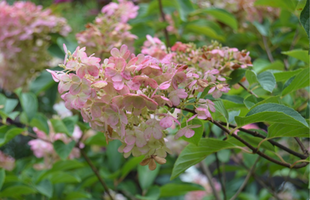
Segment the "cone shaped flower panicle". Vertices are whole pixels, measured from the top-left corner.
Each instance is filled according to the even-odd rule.
[[[94,53],[102,58],[109,56],[110,50],[115,47],[119,48],[123,44],[129,45],[129,48],[133,50],[133,44],[135,39],[137,39],[137,36],[130,33],[131,26],[127,23],[130,19],[134,19],[138,14],[139,6],[134,5],[134,3],[130,1],[122,0],[118,0],[118,3],[112,2],[103,7],[100,14],[96,18],[93,23],[86,24],[86,29],[80,33],[76,34],[76,38],[79,44],[79,45],[87,47],[87,53]]]
[[[85,48],[77,48],[73,54],[65,49],[67,55],[64,64],[59,65],[65,69],[61,71],[50,71],[55,81],[59,81],[59,90],[67,108],[79,110],[85,122],[89,123],[92,128],[104,132],[108,141],[118,139],[123,143],[118,149],[125,157],[145,155],[145,159],[141,164],[148,164],[150,169],[156,169],[155,161],[159,164],[165,163],[165,156],[171,151],[167,148],[165,140],[168,135],[168,128],[175,127],[179,130],[175,136],[175,140],[183,136],[189,138],[196,134],[192,129],[200,126],[192,123],[194,118],[203,119],[212,119],[211,112],[215,112],[214,103],[208,99],[197,99],[197,94],[206,90],[216,98],[229,90],[222,73],[227,73],[226,67],[233,70],[232,65],[237,64],[241,67],[250,66],[248,54],[237,50],[219,46],[216,42],[211,47],[197,48],[193,45],[177,43],[178,47],[167,49],[159,39],[148,36],[143,51],[146,55],[140,54],[136,55],[130,52],[126,45],[122,45],[119,49],[115,48],[111,49],[111,56],[102,61],[94,56],[88,56],[85,52]],[[190,105],[194,106],[197,115],[190,114],[184,115],[180,110]],[[175,116],[174,112],[180,113]]]
[[[47,50],[52,40],[51,34],[59,34],[65,37],[71,30],[67,23],[65,18],[54,16],[49,8],[43,10],[42,6],[37,6],[31,2],[15,1],[13,5],[9,5],[6,1],[0,1],[0,71],[0,88],[1,88],[7,91],[12,91],[19,87],[26,86],[27,81],[33,77],[37,72],[42,70],[48,66],[52,65],[50,56]]]

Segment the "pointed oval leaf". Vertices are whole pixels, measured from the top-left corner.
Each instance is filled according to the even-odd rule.
[[[3,167],[1,170],[0,168],[0,192],[2,187],[2,186],[5,180],[5,171]]]
[[[263,88],[263,89],[272,93],[272,92],[274,89],[276,85],[276,81],[274,76],[271,72],[267,71],[265,71],[261,73],[257,76],[258,81]]]
[[[282,95],[284,96],[289,93],[308,86],[310,85],[310,68],[307,68],[303,70],[297,75],[296,76],[286,88],[282,91]]]
[[[59,156],[62,160],[66,160],[69,155],[74,147],[75,145],[75,141],[73,140],[67,144],[66,144],[61,140],[56,140],[53,144],[54,149]]]
[[[281,124],[277,123],[276,124],[272,124],[272,125],[268,127],[268,138],[281,137],[309,137],[309,132],[310,132],[309,128],[302,126],[294,126],[285,124]]]
[[[5,144],[15,137],[16,136],[23,132],[25,130],[20,128],[15,128],[11,126],[2,126],[0,129],[0,146],[4,145]]]
[[[29,121],[34,117],[38,109],[38,103],[36,95],[32,93],[28,92],[29,93],[22,93],[20,97],[20,99],[21,105],[27,116]]]
[[[262,104],[255,107],[249,111],[245,117],[240,117],[236,116],[235,119],[239,127],[241,127],[247,124],[258,122],[277,123],[287,124],[296,126],[300,126],[309,127],[306,121],[298,112],[293,109],[288,107],[281,104],[271,103],[265,103],[267,104]]]
[[[142,189],[144,190],[149,188],[153,183],[159,171],[160,167],[161,166],[157,164],[157,166],[155,170],[151,171],[148,166],[148,165],[143,166],[139,165],[138,166],[138,177],[139,183]]]
[[[185,147],[179,156],[174,165],[171,177],[171,179],[174,179],[190,167],[200,162],[204,159],[209,155],[223,149],[228,149],[233,148],[236,146],[235,145],[229,142],[210,138],[204,138],[202,139],[201,139],[198,146],[191,144]]]
[[[201,185],[192,183],[170,183],[163,185],[160,189],[160,197],[169,197],[185,195],[187,193],[193,191],[203,191],[205,190]]]

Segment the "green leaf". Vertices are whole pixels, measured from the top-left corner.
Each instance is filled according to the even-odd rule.
[[[50,198],[52,197],[53,193],[53,186],[49,180],[45,180],[41,181],[37,186],[36,184],[36,189],[42,194]]]
[[[52,119],[50,120],[54,130],[57,133],[63,133],[69,136],[70,136],[69,132],[66,126],[62,120],[58,119]]]
[[[310,68],[305,68],[307,69],[302,70],[292,81],[282,92],[282,96],[284,96],[289,93],[294,91],[305,87],[310,85],[310,79],[309,81],[310,73]]]
[[[253,84],[258,82],[257,77],[257,76],[256,72],[251,70],[247,70],[245,74],[246,76],[247,81],[248,81],[250,86]]]
[[[52,184],[63,183],[77,183],[81,182],[81,179],[78,177],[65,172],[59,171],[55,171],[57,172],[50,173],[48,177]]]
[[[26,195],[38,193],[37,192],[34,188],[27,186],[19,185],[15,185],[15,186],[8,187],[5,189],[0,193],[0,197],[18,197],[22,195]]]
[[[270,65],[270,62],[268,60],[259,58],[255,60],[254,59],[253,65],[253,69],[256,73],[260,73],[261,72],[266,68],[268,67],[266,66]]]
[[[144,166],[138,165],[138,180],[141,187],[144,190],[148,189],[153,183],[160,169],[160,167],[157,163],[157,166],[155,170],[151,171],[148,167],[148,165]]]
[[[216,152],[225,149],[235,148],[235,145],[226,141],[219,140],[210,138],[202,138],[200,141],[198,146],[191,144],[185,147],[177,159],[174,165],[171,177],[171,179],[174,179],[190,167],[200,162],[204,159],[209,155]]]
[[[242,97],[235,95],[222,94],[221,99],[225,100],[230,101],[237,104],[243,104],[243,100],[244,100]]]
[[[227,149],[223,149],[225,150],[222,150],[217,153],[219,161],[225,163],[229,161],[230,159],[231,151]]]
[[[85,144],[90,145],[95,145],[104,146],[108,145],[106,143],[106,139],[104,133],[100,132],[98,132],[93,136],[91,137],[86,140]]]
[[[160,197],[168,197],[179,196],[187,194],[188,192],[195,191],[203,191],[205,190],[201,185],[192,183],[170,183],[163,185],[160,189]]]
[[[238,28],[238,22],[234,15],[230,13],[223,9],[215,8],[208,8],[204,10],[208,13],[207,14],[211,15],[216,19],[221,22],[229,26],[235,30],[239,29]]]
[[[1,105],[0,110],[4,110],[7,99],[6,96],[0,93],[0,107]]]
[[[15,118],[21,113],[17,111],[13,111],[15,112],[12,112],[9,114],[8,115],[9,118],[13,120],[17,119]]]
[[[29,121],[34,117],[37,112],[38,108],[38,102],[35,94],[31,93],[27,92],[29,93],[22,93],[20,97],[20,99],[21,105],[27,116]]]
[[[194,21],[190,23],[188,23],[185,27],[185,29],[189,31],[197,34],[201,34],[206,36],[212,38],[222,41],[226,40],[225,39],[219,32],[218,27],[215,26],[215,24],[209,21],[203,20],[197,20],[199,21]]]
[[[64,52],[57,44],[54,43],[52,44],[48,47],[48,52],[54,57],[56,57],[62,59],[65,57],[65,53]]]
[[[216,110],[216,112],[219,112],[226,120],[226,122],[228,122],[229,116],[227,111],[222,101],[223,100],[217,100],[219,101],[214,101],[214,106]]]
[[[73,136],[72,135],[74,131],[74,128],[78,120],[78,116],[70,116],[72,117],[67,117],[63,119],[62,120],[64,124],[65,125],[67,130],[68,130],[69,136]]]
[[[254,21],[253,24],[257,29],[261,35],[266,36],[268,36],[268,32],[267,27],[262,24],[258,23],[260,22]]]
[[[158,186],[153,186],[149,188],[147,192],[144,196],[138,195],[135,196],[140,200],[158,200],[160,196],[160,187]]]
[[[45,91],[54,85],[57,84],[53,79],[50,73],[44,70],[32,83],[31,81],[30,87],[30,91],[31,91],[37,95],[41,92],[44,91]]]
[[[302,126],[295,126],[277,123],[275,123],[268,127],[268,138],[281,137],[309,137],[309,132],[310,132],[309,128]]]
[[[181,20],[183,21],[187,21],[187,17],[190,12],[194,11],[193,5],[192,4],[190,0],[176,0],[177,4],[177,8],[179,12]]]
[[[263,104],[268,103],[272,103],[281,104],[281,101],[279,97],[278,96],[275,96],[268,98],[264,100],[259,101],[259,102],[252,107],[250,108],[252,109],[257,106]],[[260,100],[260,99],[261,98],[257,99]]]
[[[5,177],[5,171],[3,167],[1,170],[0,168],[0,192],[1,190],[1,189],[4,183],[5,179],[6,175]]]
[[[122,179],[126,177],[129,173],[131,171],[136,168],[136,166],[145,158],[142,156],[138,157],[134,157],[127,161],[124,165],[121,170],[121,177]]]
[[[307,64],[309,64],[309,57],[308,52],[309,51],[296,49],[294,50],[281,52],[281,53],[295,58],[299,60],[303,61]]]
[[[271,72],[267,71],[265,71],[261,73],[257,76],[258,81],[263,88],[265,90],[270,92],[271,94],[274,89],[276,85],[276,81],[274,76]]]
[[[268,70],[279,70],[283,71],[284,69],[284,65],[282,61],[277,60],[271,63],[269,61],[262,59],[258,59],[254,61],[253,66],[254,66],[253,68],[256,73],[260,73],[265,71]]]
[[[76,160],[61,160],[57,162],[53,165],[53,166],[51,170],[48,170],[52,172],[55,171],[60,171],[71,170],[84,167],[86,166],[82,163]]]
[[[309,18],[310,14],[310,7],[309,0],[307,0],[306,3],[306,4],[300,15],[300,21],[306,32],[308,36],[309,42],[310,40],[310,16]]]
[[[299,70],[290,71],[286,71],[282,72],[282,71],[277,72],[273,72],[274,75],[277,82],[286,81],[292,77],[293,77],[301,72],[304,69],[297,69]]]
[[[288,107],[280,104],[272,103],[265,103],[267,104],[262,104],[255,107],[250,110],[245,117],[240,117],[236,116],[235,119],[239,127],[241,127],[247,124],[258,122],[279,123],[296,126],[302,126],[309,127],[305,119],[296,111],[291,108]]]
[[[47,134],[49,134],[49,126],[47,122],[48,119],[41,113],[37,113],[33,119],[32,120],[31,119],[30,126],[35,127],[36,127],[40,130],[46,133]]]
[[[61,140],[56,140],[53,144],[53,146],[57,154],[59,155],[62,160],[66,160],[69,155],[74,147],[76,143],[75,142],[74,140],[73,140],[67,144],[66,144]]]
[[[114,172],[120,169],[122,164],[123,156],[122,154],[118,152],[118,148],[121,146],[121,142],[118,140],[114,140],[110,142],[109,141],[109,145],[107,145],[107,155],[108,159],[107,162],[109,169],[113,172]]]
[[[204,122],[201,120],[196,118],[192,120],[187,124],[192,125],[200,125],[200,127],[191,129],[195,131],[194,137],[193,135],[191,138],[187,138],[184,136],[183,136],[180,138],[190,143],[192,143],[196,145],[198,145],[199,142],[202,137],[204,129]],[[182,128],[186,126],[186,122],[185,122],[181,124],[181,126]]]
[[[287,9],[291,11],[294,11],[295,7],[295,4],[290,0],[271,0],[273,1],[267,0],[257,0],[256,2],[255,0],[254,6],[267,6],[279,8]]]
[[[4,106],[4,112],[8,114],[12,112],[18,104],[18,100],[14,99],[11,99],[7,98],[5,103]]]
[[[65,200],[72,200],[77,199],[75,200],[87,199],[91,199],[91,194],[89,193],[78,191],[72,191],[70,192],[66,195]]]
[[[239,82],[244,76],[246,72],[246,70],[241,68],[235,70],[233,70],[229,77],[232,78],[226,82],[230,85],[233,85]]]
[[[18,128],[14,128],[11,126],[5,126],[7,125],[0,127],[0,146],[2,146],[8,142],[16,136],[23,132],[24,130],[25,129]]]
[[[250,108],[252,107],[256,104],[258,103],[258,99],[253,95],[252,95],[248,96],[248,97],[244,99],[244,103],[248,109],[252,109]]]

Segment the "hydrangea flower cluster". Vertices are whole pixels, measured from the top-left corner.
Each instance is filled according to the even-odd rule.
[[[34,131],[39,139],[34,139],[28,142],[28,144],[36,157],[44,159],[44,163],[40,163],[33,166],[37,169],[46,169],[52,167],[53,163],[60,159],[53,147],[52,143],[58,140],[62,140],[65,144],[69,143],[72,139],[76,141],[80,141],[79,147],[84,148],[83,142],[88,138],[94,134],[92,130],[87,131],[84,135],[79,126],[75,125],[74,130],[72,134],[72,138],[69,138],[66,134],[62,133],[56,133],[49,122],[49,133],[48,135],[36,127],[33,128],[33,132]],[[60,102],[52,106],[57,113],[56,118],[63,118],[72,116],[72,112],[65,107],[64,102]],[[80,157],[80,152],[78,148],[74,148],[67,158],[72,159]],[[83,139],[80,139],[82,136],[83,135]]]
[[[162,164],[166,162],[165,157],[170,151],[166,145],[165,139],[168,133],[167,129],[177,124],[179,129],[175,136],[175,140],[183,136],[189,138],[196,133],[192,129],[201,126],[189,123],[193,119],[212,119],[211,112],[215,112],[214,103],[208,99],[197,99],[196,94],[205,90],[217,97],[230,89],[224,84],[225,78],[219,75],[219,70],[197,65],[186,65],[176,61],[177,52],[167,53],[158,39],[148,36],[148,45],[141,51],[150,55],[132,54],[126,45],[122,45],[120,49],[115,48],[111,49],[111,56],[100,63],[100,58],[86,55],[85,48],[78,47],[72,55],[64,46],[66,56],[64,64],[60,65],[65,71],[54,71],[48,70],[59,84],[58,88],[68,109],[75,109],[80,111],[85,122],[89,122],[90,126],[94,129],[105,133],[107,141],[117,139],[123,143],[118,150],[126,157],[145,155],[145,160],[141,161],[141,165],[148,164],[150,169],[156,169],[156,163]],[[184,108],[189,105],[193,105],[197,114],[185,116],[181,111],[177,116],[172,115],[173,110]],[[161,52],[166,52],[164,56],[157,53],[157,48]],[[181,127],[181,122],[187,124]]]
[[[137,37],[129,32],[131,26],[127,22],[137,16],[139,7],[134,5],[131,1],[119,0],[119,3],[112,2],[102,8],[101,13],[95,18],[94,23],[90,23],[86,25],[86,30],[85,30],[75,35],[79,45],[87,47],[87,53],[94,53],[101,58],[108,57],[111,49],[115,47],[118,48],[123,44],[127,44],[128,46],[132,46],[133,42]]]
[[[211,85],[210,94],[211,92],[214,98],[218,98],[224,93],[228,92],[229,88],[224,77],[229,75],[233,70],[240,68],[247,68],[248,66],[252,66],[251,59],[248,52],[244,50],[240,52],[237,48],[222,47],[219,43],[215,42],[208,46],[204,46],[201,48],[197,48],[193,43],[185,44],[180,42],[176,42],[170,49],[167,49],[165,45],[162,41],[155,37],[154,38],[148,35],[143,47],[142,48],[142,53],[150,55],[164,62],[171,60],[176,63],[182,64],[188,66],[193,66],[197,69],[201,69],[204,73],[204,78],[196,81],[199,86],[204,88]]]
[[[1,151],[0,152],[0,168],[3,168],[9,171],[13,170],[15,166],[15,159],[10,156],[9,156],[5,154]]]
[[[56,141],[57,140],[61,140],[65,143],[69,143],[72,139],[67,136],[63,133],[55,133],[51,125],[49,125],[50,131],[48,135],[34,126],[33,130],[36,134],[38,138],[39,139],[29,140],[28,144],[36,157],[38,158],[42,158],[44,159],[44,163],[40,163],[33,166],[37,169],[47,169],[52,167],[53,163],[60,159],[56,152],[55,151],[52,143]],[[82,132],[78,126],[75,126],[72,136],[72,138],[76,141],[78,141],[82,135]],[[72,159],[80,157],[80,152],[77,148],[73,148],[73,149],[69,155],[68,159]],[[80,142],[80,147],[83,148],[85,144],[81,143]]]
[[[239,22],[246,28],[247,26],[247,21],[253,22],[256,21],[262,22],[264,17],[268,17],[272,19],[277,19],[280,13],[280,9],[272,7],[258,6],[254,6],[254,4],[256,0],[246,0],[248,1],[242,0],[213,0],[209,1],[199,0],[191,0],[195,3],[199,5],[198,6],[202,8],[213,7],[224,9],[234,14]]]
[[[49,9],[42,10],[42,6],[37,6],[33,3],[29,2],[15,2],[12,6],[1,0],[0,5],[0,68],[1,72],[0,77],[0,87],[6,90],[11,91],[25,84],[28,79],[37,71],[39,71],[48,66],[48,57],[47,49],[51,39],[50,34],[57,33],[61,35],[66,36],[71,30],[64,18],[54,16]],[[12,79],[12,77],[18,77],[18,79]]]

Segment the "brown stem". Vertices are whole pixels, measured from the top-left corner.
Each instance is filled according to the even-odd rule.
[[[238,82],[238,84],[248,92],[258,98],[258,96],[250,90],[243,85],[242,83]]]
[[[200,165],[202,169],[202,170],[208,179],[209,182],[214,196],[216,200],[220,200],[220,198],[216,190],[212,179],[212,175],[209,169],[204,162],[203,160],[201,163],[200,161]]]
[[[267,43],[267,39],[266,36],[261,36],[263,37],[263,41],[266,52],[268,57],[270,61],[270,62],[274,62],[274,59],[271,52],[269,47]]]
[[[282,162],[270,157],[257,149],[257,148],[254,147],[246,141],[240,137],[234,134],[231,134],[231,136],[235,138],[251,149],[253,153],[257,154],[266,159],[274,163],[285,167],[297,169],[302,168],[308,165],[310,163],[304,162],[300,163],[302,164],[294,165],[290,165],[292,164]],[[207,120],[214,124],[218,126],[220,128],[226,133],[230,135],[230,131],[226,128],[219,122],[211,120]],[[190,109],[185,108],[181,110],[183,110],[196,114],[196,112],[195,111]],[[240,128],[239,130],[241,130]]]
[[[101,184],[104,188],[111,200],[113,200],[113,198],[110,193],[109,189],[104,181],[101,177],[98,171],[89,158],[86,154],[81,148],[80,150],[81,154],[84,158],[88,164],[91,168],[92,170],[95,174],[99,180]]]
[[[295,45],[296,45],[298,37],[299,31],[299,29],[296,29],[296,32],[295,32],[293,40],[289,49],[290,51],[293,50]]]
[[[297,142],[303,152],[306,157],[306,158],[302,158],[305,159],[306,159],[309,155],[308,151],[298,137],[294,137],[294,138]]]
[[[268,156],[254,147],[246,141],[237,135],[233,134],[231,136],[235,138],[241,142],[245,145],[252,150],[253,153],[257,154],[266,159],[276,164],[290,168],[296,168],[296,169],[304,167],[308,165],[308,163],[302,163],[298,165],[293,166],[290,164],[282,162]],[[210,121],[219,127],[224,131],[229,134],[230,134],[229,130],[222,126],[219,122],[215,121]]]
[[[36,135],[31,133],[27,133],[27,136],[29,136],[35,139],[39,139],[45,142],[53,144],[52,143],[52,142],[46,139],[40,138]]]
[[[276,193],[272,190],[261,180],[260,179],[260,178],[255,175],[254,171],[253,171],[250,173],[257,182],[263,187],[268,190],[268,192],[274,196],[277,200],[281,200],[277,195],[277,193]],[[250,168],[249,170],[246,166],[241,160],[239,162],[233,155],[232,158],[236,163],[240,165],[249,172],[250,172]]]
[[[161,17],[163,22],[167,22],[166,21],[165,15],[163,11],[162,1],[160,0],[158,0],[159,6]],[[170,41],[168,33],[166,26],[164,29],[164,33],[166,41],[167,46],[170,47]]]
[[[268,140],[268,142],[275,146],[276,146],[285,151],[293,155],[302,159],[305,159],[309,156],[305,154],[305,155],[299,153],[292,150],[281,144],[279,144],[279,143],[272,140]],[[266,137],[255,131],[248,130],[243,128],[239,128],[240,131],[250,134],[250,135],[264,139],[266,138]],[[231,124],[229,124],[229,127],[234,128],[236,128],[236,126]],[[224,122],[219,122],[223,125],[226,126],[226,123]]]
[[[220,169],[220,165],[217,153],[216,151],[215,156],[216,160],[216,164],[218,172],[219,179],[222,187],[223,197],[224,195],[224,200],[225,200],[227,199],[226,190],[225,184],[223,183],[221,170]]]
[[[235,194],[230,200],[235,200],[245,187],[247,185],[248,181],[252,174],[258,161],[260,157],[258,157],[253,165],[250,169],[243,183],[236,193]]]

